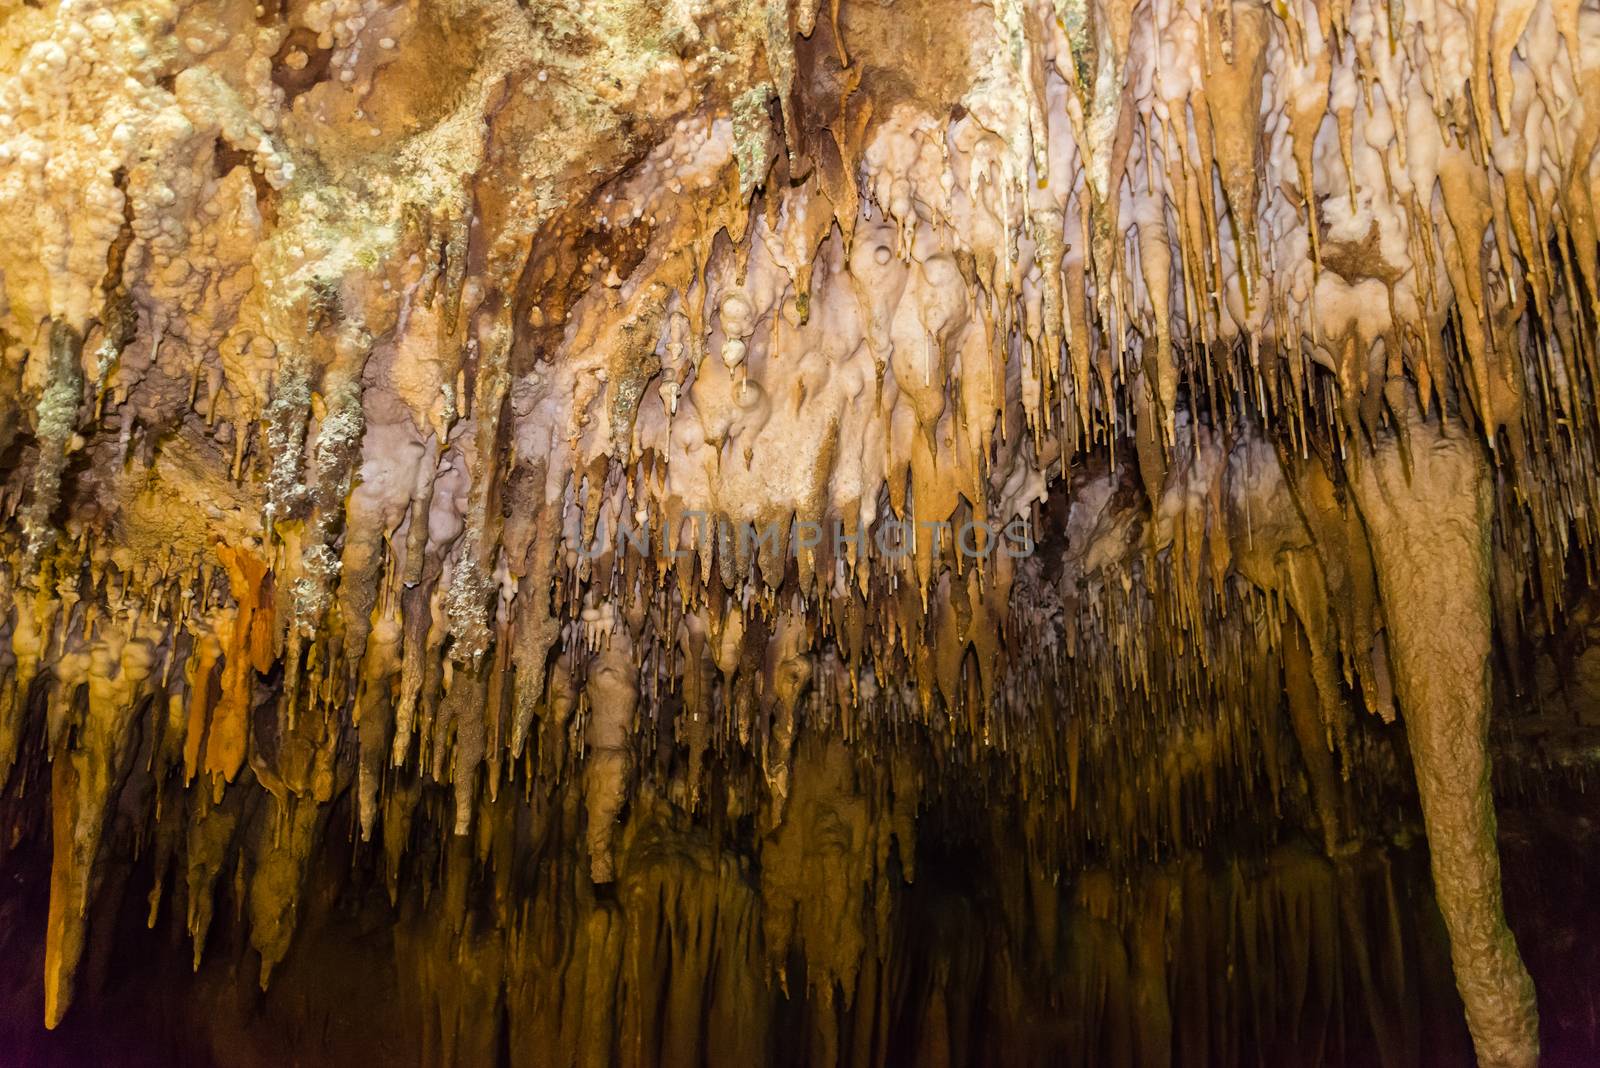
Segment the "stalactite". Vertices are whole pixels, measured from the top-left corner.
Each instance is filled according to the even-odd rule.
[[[1440,907],[1450,931],[1456,976],[1481,1064],[1530,1065],[1538,1063],[1538,1037],[1532,984],[1504,919],[1486,741],[1490,695],[1489,500],[1486,468],[1471,439],[1413,426],[1407,467],[1395,447],[1379,451],[1365,462],[1353,487],[1369,532],[1382,595],[1397,692],[1408,729]]]
[[[1588,723],[1587,590],[1600,541],[1595,153],[1600,149],[1600,16],[1579,2],[1115,0],[643,4],[48,0],[12,6],[0,26],[0,807],[0,863],[49,841],[42,963],[46,1027],[62,1025],[128,873],[151,868],[150,924],[179,901],[198,976],[228,939],[255,952],[260,984],[295,973],[299,932],[327,936],[329,900],[381,914],[425,1061],[478,1063],[531,1048],[574,1063],[951,1062],[1055,1063],[1270,1059],[1410,1064],[1418,1051],[1414,938],[1384,848],[1421,818],[1465,1017],[1482,1063],[1532,1064],[1539,1048],[1533,989],[1503,915],[1490,768],[1560,704]],[[1046,1008],[1064,1020],[1030,1038],[984,1021]],[[348,838],[348,883],[321,869]]]

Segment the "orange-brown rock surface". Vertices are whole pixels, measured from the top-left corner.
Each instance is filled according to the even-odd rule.
[[[1059,1047],[1093,1063],[1233,1062],[1254,1048],[1337,1064],[1325,1035],[1350,1001],[1385,1066],[1422,1055],[1405,972],[1407,909],[1440,911],[1465,1025],[1480,1064],[1538,1064],[1536,993],[1504,914],[1492,782],[1495,729],[1595,726],[1588,586],[1599,536],[1600,10],[1588,2],[1307,0],[672,0],[0,0],[0,767],[11,858],[47,840],[43,1023],[60,1025],[130,878],[150,879],[149,921],[181,914],[197,969],[225,900],[263,987],[294,974],[298,930],[331,926],[330,844],[373,885],[425,1064],[559,1050],[561,1063],[753,1063],[781,1047],[816,1064],[984,1062],[974,1017],[1024,1020],[1036,973],[1069,1011]],[[988,841],[985,891],[1013,930],[976,957],[958,917],[918,896],[919,842]],[[1204,1016],[1177,996],[1236,966],[1247,955],[1256,1037]],[[1433,875],[1395,898],[1385,842],[1422,829]],[[1261,865],[1246,891],[1197,859],[1221,849]]]

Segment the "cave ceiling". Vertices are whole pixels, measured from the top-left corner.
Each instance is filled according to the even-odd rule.
[[[919,820],[952,842],[1002,840],[1026,858],[1026,893],[1076,878],[1092,912],[1095,890],[1226,839],[1271,849],[1300,832],[1318,863],[1354,856],[1399,803],[1417,805],[1466,1024],[1482,1064],[1536,1064],[1534,992],[1502,913],[1489,719],[1540,714],[1539,653],[1586,615],[1600,516],[1597,391],[1600,9],[1579,0],[670,0],[122,0],[0,0],[0,771],[17,825],[52,831],[42,991],[48,1027],[68,1016],[111,852],[155,857],[150,920],[172,894],[199,966],[219,895],[236,900],[264,987],[289,951],[327,840],[346,840],[397,905],[416,959],[467,959],[503,1000],[517,996],[541,878],[602,906],[692,884],[741,935],[749,969],[848,1005],[916,868]],[[577,940],[598,961],[630,937],[594,919]]]

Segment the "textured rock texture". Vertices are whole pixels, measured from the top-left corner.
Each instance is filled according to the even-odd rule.
[[[979,1059],[969,1007],[1018,1022],[1048,1004],[1028,976],[1069,975],[1072,1032],[1016,1055],[1164,1065],[1189,1048],[1222,1063],[1279,1039],[1215,1035],[1180,995],[1288,944],[1285,978],[1240,992],[1306,1062],[1358,1055],[1325,1041],[1346,983],[1383,1064],[1415,1063],[1421,1046],[1384,842],[1420,818],[1463,1011],[1480,1064],[1538,1063],[1536,1000],[1502,909],[1491,770],[1492,710],[1546,738],[1595,723],[1588,586],[1599,542],[1600,9],[1579,0],[830,0],[0,0],[0,768],[11,857],[50,843],[42,977],[45,1026],[67,1016],[84,962],[112,938],[128,878],[151,879],[148,914],[185,928],[199,969],[219,905],[233,910],[263,988],[292,956],[301,921],[331,925],[330,852],[374,888],[427,1064],[558,1049],[564,1063],[753,1063],[794,1033],[812,1064],[881,1063],[892,1043],[929,1063]],[[906,918],[961,928],[916,903],[918,841],[1004,843],[986,888],[1011,926],[998,958],[920,956]],[[1197,857],[1225,847],[1269,872],[1248,905]]]

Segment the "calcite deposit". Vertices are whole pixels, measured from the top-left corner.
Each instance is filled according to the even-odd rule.
[[[292,1035],[299,1063],[348,1063],[328,1019],[362,1018],[396,1064],[1331,1064],[1536,1066],[1546,997],[1590,999],[1588,1047],[1557,1012],[1543,1032],[1599,1055],[1600,971],[1531,977],[1504,905],[1495,796],[1576,798],[1529,782],[1585,782],[1600,716],[1593,575],[1600,556],[1600,6],[1575,0],[0,0],[0,874],[13,886],[2,1043],[43,1052],[142,966],[202,1060],[278,1064]]]

